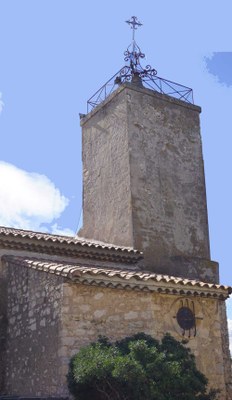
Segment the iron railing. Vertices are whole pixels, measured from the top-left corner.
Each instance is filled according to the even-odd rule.
[[[185,86],[157,76],[155,70],[152,70],[150,66],[148,66],[136,75],[140,82],[139,86],[147,88],[159,93],[164,94],[183,101],[187,103],[194,104],[193,95],[193,90],[190,88]],[[89,99],[87,103],[87,112],[89,112],[102,102],[120,85],[127,82],[129,83],[133,81],[136,73],[131,73],[131,67],[127,66],[124,66],[111,78]]]
[[[117,86],[127,82],[137,86],[138,87],[144,87],[152,90],[175,98],[193,104],[193,93],[192,89],[177,83],[161,78],[157,76],[157,71],[149,65],[144,68],[141,64],[141,60],[145,58],[145,54],[141,50],[135,40],[135,32],[137,28],[143,26],[136,16],[132,16],[131,19],[126,21],[133,31],[132,38],[132,42],[124,53],[124,61],[128,62],[129,65],[127,65],[122,68],[95,93],[87,102],[87,112],[89,112],[103,101],[115,90]]]

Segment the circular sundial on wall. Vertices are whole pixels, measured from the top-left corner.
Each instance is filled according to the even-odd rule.
[[[195,316],[193,312],[190,308],[186,306],[181,306],[183,307],[180,307],[177,313],[176,318],[179,325],[183,330],[189,330],[194,328],[195,326]]]
[[[201,317],[197,316],[196,317],[195,308],[195,304],[193,300],[186,298],[181,298],[175,302],[172,308],[174,312],[173,318],[175,319],[175,328],[178,332],[180,334],[183,336],[187,336],[188,338],[195,337],[197,332],[196,325],[197,327],[196,321],[202,319]]]

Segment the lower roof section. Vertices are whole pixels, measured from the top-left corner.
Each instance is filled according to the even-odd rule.
[[[60,263],[47,260],[13,256],[4,256],[3,261],[8,265],[19,267],[24,267],[50,274],[54,274],[76,283],[87,285],[91,285],[119,289],[146,291],[151,291],[169,294],[211,297],[225,300],[232,292],[232,287],[216,284],[166,275],[158,274],[147,271],[124,269],[126,268],[110,268],[94,265]]]

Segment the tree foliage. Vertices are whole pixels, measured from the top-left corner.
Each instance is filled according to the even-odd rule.
[[[82,349],[72,358],[68,375],[69,390],[77,400],[211,400],[216,399],[216,391],[207,392],[207,378],[197,369],[194,356],[188,349],[167,333],[160,343],[150,336],[141,333],[111,344],[107,338],[101,338],[96,342]]]

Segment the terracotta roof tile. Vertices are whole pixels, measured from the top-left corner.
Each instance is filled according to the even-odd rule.
[[[83,284],[98,285],[107,287],[135,289],[140,290],[157,291],[161,293],[184,294],[210,296],[222,298],[227,298],[232,291],[232,287],[216,284],[203,282],[196,280],[184,279],[180,277],[175,277],[167,275],[157,274],[146,271],[137,270],[132,271],[124,268],[104,268],[92,265],[92,266],[81,264],[75,264],[57,263],[53,261],[32,259],[28,258],[11,256],[4,256],[3,259],[7,262],[18,267],[25,267],[43,271],[61,276]]]
[[[83,246],[86,246],[98,248],[103,248],[118,250],[122,250],[134,253],[141,253],[138,251],[131,247],[119,246],[95,240],[90,239],[86,239],[78,236],[64,236],[47,233],[39,232],[32,231],[19,229],[6,227],[0,227],[0,233],[7,236],[22,237],[33,239],[34,238],[40,240],[50,241],[54,242],[67,243],[79,244]]]
[[[110,254],[115,257],[126,259],[130,262],[135,262],[142,257],[142,253],[134,248],[130,247],[119,246],[90,239],[86,239],[78,236],[64,236],[32,231],[13,228],[5,227],[0,227],[0,243],[2,243],[6,246],[16,248],[13,244],[17,242],[17,248],[29,250],[30,251],[36,251],[37,247],[41,246],[46,247],[52,254],[51,247],[52,244],[56,250],[55,254],[59,249],[59,253],[78,253],[87,254],[89,250],[92,254],[94,251],[96,255],[101,253],[102,258],[104,258],[104,254],[109,257]]]

